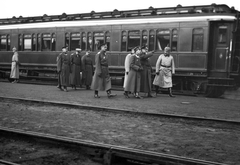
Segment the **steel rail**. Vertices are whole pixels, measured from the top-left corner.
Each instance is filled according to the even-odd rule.
[[[39,100],[35,99],[31,99],[14,97],[10,97],[0,96],[0,99],[7,100],[13,100],[26,102],[39,103],[54,105],[59,106],[63,106],[76,108],[80,108],[94,110],[102,111],[119,113],[123,113],[139,115],[143,115],[159,117],[175,118],[177,119],[192,120],[205,121],[214,122],[231,124],[235,124],[240,125],[240,121],[232,120],[221,119],[215,118],[209,118],[193,116],[175,115],[174,114],[160,113],[147,112],[131,111],[126,109],[114,108],[106,107],[102,107],[91,105],[87,105],[76,103],[71,103],[56,101]]]
[[[50,143],[65,144],[76,147],[79,149],[85,149],[86,152],[89,152],[89,149],[97,150],[99,152],[103,154],[103,159],[104,165],[114,165],[114,162],[116,159],[127,160],[140,164],[147,163],[155,164],[158,163],[167,165],[169,163],[173,165],[180,165],[178,164],[185,165],[226,165],[226,164],[196,159],[183,157],[174,155],[160,153],[135,149],[124,147],[106,144],[83,140],[59,136],[28,131],[3,127],[0,126],[0,130],[1,134],[10,135],[11,137],[15,136],[19,137],[23,137],[36,139]]]
[[[0,159],[0,165],[21,165],[19,164],[18,164],[11,162],[3,160]]]

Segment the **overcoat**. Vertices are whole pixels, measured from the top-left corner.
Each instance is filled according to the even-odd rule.
[[[82,76],[84,84],[87,85],[91,85],[92,81],[93,73],[93,63],[91,57],[88,55],[84,55],[82,58],[82,66],[83,72]]]
[[[167,55],[161,54],[158,59],[156,63],[156,72],[159,72],[159,75],[156,75],[153,82],[154,85],[164,88],[171,88],[172,86],[172,72],[173,74],[175,73],[175,69],[174,60],[172,56],[171,55]]]
[[[69,82],[70,70],[70,55],[67,53],[61,53],[61,55],[60,55],[58,60],[59,62],[58,66],[59,64],[60,66],[60,81],[62,86],[69,86]]]
[[[11,69],[10,78],[19,79],[19,59],[18,52],[14,52],[13,56],[12,57]]]
[[[140,57],[135,54],[131,56],[130,57],[130,61],[129,59],[130,65],[130,69],[127,80],[125,88],[125,91],[129,91],[133,93],[140,92],[140,88],[141,74],[140,72],[142,71],[142,67],[140,61]]]
[[[125,72],[124,81],[123,88],[125,88],[128,76],[127,72],[128,74],[130,70],[130,64],[129,60],[130,62],[130,57],[132,54],[131,53],[127,55],[125,59],[124,68],[125,66]]]
[[[102,50],[96,54],[95,59],[95,72],[93,76],[93,80],[91,85],[91,89],[99,91],[106,91],[111,89],[111,79],[109,73],[108,62],[108,58],[105,51]]]
[[[149,59],[154,54],[151,52],[147,53],[142,53],[140,57],[141,64],[143,68],[143,71],[141,73],[140,92],[142,92],[146,93],[151,92],[152,79],[151,77],[152,69]]]
[[[71,64],[70,68],[71,66],[70,71],[71,71],[70,76],[70,85],[81,85],[81,81],[80,72],[82,72],[82,69],[81,56],[75,52],[76,53],[71,54],[70,59],[70,66]]]

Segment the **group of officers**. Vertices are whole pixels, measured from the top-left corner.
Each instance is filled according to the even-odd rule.
[[[89,55],[91,51],[86,51],[86,53],[82,58],[80,54],[82,49],[77,48],[75,52],[70,55],[69,54],[66,47],[62,47],[62,52],[58,55],[57,60],[57,70],[59,74],[59,82],[58,87],[60,90],[67,91],[67,86],[72,86],[75,90],[77,85],[81,87],[83,83],[86,87],[86,89],[90,89],[94,90],[94,98],[100,98],[99,91],[106,91],[108,98],[113,97],[117,95],[111,93],[111,78],[109,72],[107,49],[107,44],[101,44],[101,49],[95,56],[95,71],[94,71],[92,59]],[[124,89],[124,94],[126,98],[129,98],[131,93],[135,98],[141,99],[142,97],[138,94],[141,92],[146,93],[147,97],[153,97],[151,93],[152,89],[152,68],[150,63],[150,59],[153,55],[154,51],[148,52],[148,48],[146,46],[140,47],[139,46],[133,48],[130,53],[126,56],[125,61],[125,74],[123,87]],[[169,92],[169,97],[174,97],[171,90],[172,86],[172,76],[175,72],[174,58],[170,54],[170,47],[165,47],[163,54],[159,55],[158,59],[156,63],[156,72],[155,77],[153,81],[156,91],[156,96],[158,93],[160,88],[167,88]]]

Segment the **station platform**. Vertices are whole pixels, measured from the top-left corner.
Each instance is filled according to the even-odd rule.
[[[32,99],[44,101],[49,101],[64,102],[70,104],[79,104],[89,106],[97,106],[109,108],[113,108],[127,110],[137,112],[145,112],[157,114],[159,113],[163,114],[180,115],[192,117],[198,117],[218,119],[222,119],[236,121],[240,121],[240,101],[234,99],[212,98],[201,97],[191,96],[186,96],[178,95],[174,98],[169,97],[167,94],[160,94],[151,98],[145,97],[142,99],[137,99],[133,97],[127,98],[123,95],[123,91],[113,91],[111,92],[117,94],[117,96],[113,98],[107,98],[106,92],[102,91],[98,92],[101,98],[94,98],[94,91],[83,88],[77,88],[77,90],[72,89],[68,88],[68,92],[61,91],[55,86],[46,85],[24,84],[18,83],[0,82],[0,97],[15,97],[19,98]]]

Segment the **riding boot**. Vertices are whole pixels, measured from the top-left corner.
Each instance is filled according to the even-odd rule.
[[[111,90],[107,90],[107,92],[106,90],[108,98],[115,97],[117,95],[115,94],[111,94]]]
[[[125,91],[124,94],[126,98],[129,98],[129,94],[128,96],[129,92],[127,91]]]
[[[159,92],[159,86],[155,86],[155,87],[156,97]]]
[[[99,94],[98,96],[98,91],[96,89],[94,92],[94,98],[100,98]]]
[[[169,92],[169,96],[171,97],[175,97],[172,93],[172,89],[170,88],[168,88]]]

